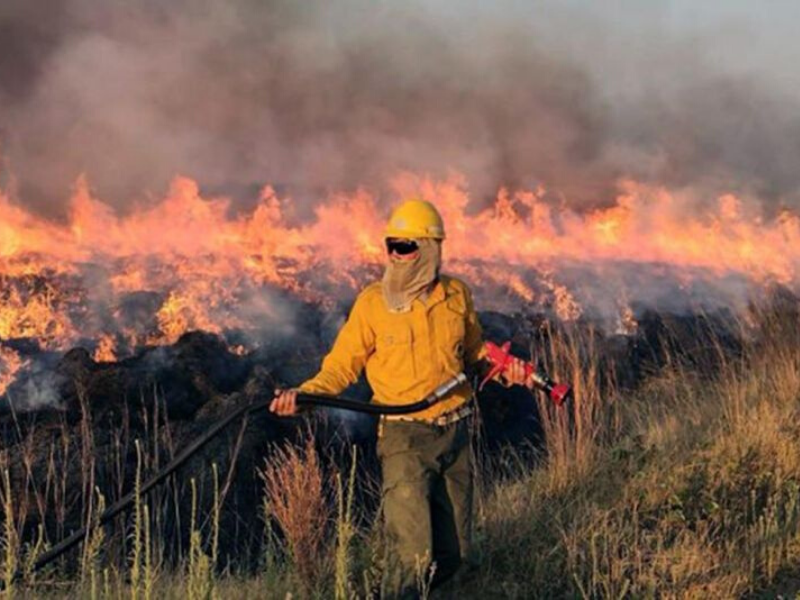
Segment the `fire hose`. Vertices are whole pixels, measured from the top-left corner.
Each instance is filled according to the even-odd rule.
[[[297,393],[297,406],[317,406],[335,408],[375,415],[400,415],[414,413],[428,408],[437,403],[457,387],[468,381],[466,375],[460,373],[438,387],[426,397],[414,403],[402,405],[393,405],[371,404],[346,398],[303,392]],[[210,441],[231,424],[251,413],[267,410],[272,399],[257,401],[241,406],[216,423],[200,436],[190,443],[161,470],[142,483],[138,492],[140,499],[162,483]],[[122,497],[104,511],[93,524],[80,528],[43,553],[35,560],[30,568],[31,572],[36,572],[66,552],[81,543],[91,528],[103,526],[133,505],[138,496],[135,489]],[[19,580],[24,573],[19,569],[14,575],[14,581]],[[0,580],[0,589],[4,588],[6,582]]]
[[[460,373],[438,387],[423,399],[413,403],[401,405],[372,404],[340,397],[299,391],[296,402],[299,407],[317,406],[342,409],[373,415],[404,415],[427,409],[440,401],[457,387],[469,381],[464,373]],[[241,406],[216,423],[200,436],[190,443],[161,470],[142,483],[138,491],[140,499],[161,484],[209,442],[232,423],[252,413],[268,409],[272,399],[255,401]],[[137,499],[137,491],[133,490],[122,497],[100,514],[95,523],[80,528],[40,555],[30,567],[30,572],[36,572],[84,540],[91,528],[103,526],[132,506]],[[571,392],[569,386],[556,384],[541,372],[535,371],[531,365],[525,364],[525,377],[531,377],[536,386],[547,393],[552,401],[559,407]],[[489,375],[482,383],[504,371],[512,358],[507,344],[500,347],[490,343],[487,346],[487,360],[493,365]],[[23,576],[23,570],[18,570],[13,577],[14,582]],[[0,589],[5,588],[7,582],[0,580]]]

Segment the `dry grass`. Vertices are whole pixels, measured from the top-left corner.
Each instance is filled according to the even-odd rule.
[[[595,344],[597,339],[593,329],[586,332],[574,332],[554,331],[548,336],[549,352],[545,354],[549,359],[548,369],[558,380],[570,382],[573,389],[573,400],[559,408],[541,394],[537,395],[542,427],[545,435],[547,471],[550,489],[554,491],[568,487],[570,483],[587,475],[594,465],[601,436],[608,433],[606,426],[611,415],[616,416],[615,407],[609,400],[615,396],[611,385],[601,390]],[[537,356],[536,349],[532,349],[532,355]]]
[[[720,344],[714,371],[668,355],[667,366],[634,392],[620,393],[597,357],[594,333],[550,332],[546,366],[555,377],[574,383],[576,401],[567,411],[541,404],[547,448],[541,466],[532,471],[525,461],[510,455],[505,474],[483,490],[475,538],[481,566],[464,580],[449,584],[451,597],[522,598],[712,598],[792,596],[800,585],[800,374],[800,321],[759,314],[760,326],[747,331],[749,341],[741,354],[726,353]],[[342,477],[326,471],[310,437],[303,445],[279,448],[265,466],[263,476],[268,517],[265,569],[259,575],[214,577],[216,534],[209,531],[211,553],[202,552],[199,531],[192,540],[195,574],[160,572],[149,594],[170,598],[195,597],[237,598],[332,597],[368,597],[377,587],[382,540],[379,523],[364,523],[357,529],[353,512],[353,471]],[[89,578],[93,597],[132,596],[125,574],[106,570],[102,587],[95,572]],[[86,460],[73,446],[54,446],[52,451]],[[63,492],[54,473],[47,502]],[[224,486],[215,485],[215,522]],[[12,547],[20,547],[15,528],[7,530]],[[95,556],[83,563],[100,569]],[[271,533],[274,522],[281,535]]]
[[[327,476],[324,472],[313,440],[310,435],[303,447],[288,445],[277,450],[272,458],[266,462],[262,474],[269,511],[276,521],[283,535],[294,568],[302,585],[311,591],[327,573],[327,533],[332,517],[327,486]]]
[[[493,576],[477,583],[481,593],[493,597],[586,597],[731,598],[766,590],[795,578],[800,546],[798,496],[800,464],[800,326],[791,337],[784,326],[780,338],[761,337],[740,357],[723,361],[719,373],[698,373],[675,362],[638,392],[625,398],[616,418],[609,419],[611,400],[602,399],[589,382],[580,387],[571,426],[549,411],[544,414],[549,457],[546,468],[494,489],[482,515],[484,570]],[[574,364],[576,354],[568,341],[554,356],[564,356]],[[506,582],[499,590],[492,580]]]

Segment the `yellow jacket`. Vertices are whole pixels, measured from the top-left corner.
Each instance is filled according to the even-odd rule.
[[[339,333],[332,349],[323,361],[320,373],[300,386],[303,391],[336,395],[357,380],[362,370],[366,369],[367,379],[374,393],[374,402],[379,404],[398,405],[411,403],[421,399],[447,380],[479,360],[482,350],[482,331],[474,309],[471,294],[466,284],[452,277],[440,276],[440,280],[425,301],[415,300],[410,311],[403,313],[392,313],[387,309],[379,282],[369,285],[358,296],[347,321]],[[469,384],[464,384],[434,406],[408,416],[418,419],[430,420],[459,407],[470,398],[472,391]]]

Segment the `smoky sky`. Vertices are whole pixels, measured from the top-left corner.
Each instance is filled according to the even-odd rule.
[[[620,177],[633,177],[674,187],[753,194],[776,206],[797,204],[800,181],[800,99],[784,39],[794,43],[793,34],[779,24],[799,15],[785,3],[762,3],[774,13],[767,19],[711,1],[693,15],[687,2],[537,2],[302,0],[4,0],[0,6],[0,155],[4,186],[16,201],[46,215],[61,216],[73,181],[84,173],[98,196],[120,209],[158,197],[176,173],[197,178],[204,191],[254,199],[257,188],[269,182],[308,206],[326,193],[366,186],[382,192],[400,170],[440,177],[453,170],[464,174],[476,203],[492,197],[499,186],[530,187],[541,184],[575,208],[609,202]]]

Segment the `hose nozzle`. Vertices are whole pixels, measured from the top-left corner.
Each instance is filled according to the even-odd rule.
[[[573,391],[569,385],[555,383],[545,372],[536,369],[532,363],[525,362],[525,376],[531,378],[537,388],[545,392],[553,403],[560,407],[571,395]],[[514,358],[510,351],[510,341],[500,346],[488,341],[485,345],[487,360],[491,363],[492,367],[486,377],[481,384],[481,388],[491,379],[504,372]]]

